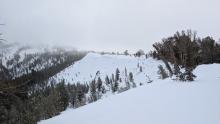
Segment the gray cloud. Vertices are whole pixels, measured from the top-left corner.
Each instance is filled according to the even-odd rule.
[[[219,21],[220,23],[220,0],[34,0],[0,0],[0,23],[5,23],[6,25],[2,28],[5,37],[8,41],[29,43],[34,44],[45,44],[74,46],[81,49],[98,50],[105,50],[109,51],[118,50],[118,51],[127,49],[132,51],[139,49],[149,50],[154,42],[159,41],[164,37],[170,36],[178,30],[189,29],[198,30],[198,35],[203,36],[210,35],[217,39],[219,38],[220,30]]]

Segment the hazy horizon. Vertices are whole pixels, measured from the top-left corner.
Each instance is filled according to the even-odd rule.
[[[24,0],[0,0],[0,24],[2,23],[6,25],[0,27],[0,31],[4,34],[4,39],[10,42],[17,42],[38,45],[72,46],[83,50],[108,51],[122,51],[126,50],[133,51],[140,49],[147,51],[151,50],[153,42],[161,41],[161,39],[172,35],[177,31],[191,29],[197,31],[199,37],[212,36],[215,40],[219,40],[220,36],[220,13],[220,0],[136,0],[95,0],[91,1],[87,0],[61,0],[40,0],[36,1]]]

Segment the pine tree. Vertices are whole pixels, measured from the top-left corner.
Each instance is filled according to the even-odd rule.
[[[134,82],[133,73],[131,71],[129,74],[129,80],[132,84],[132,87],[135,88],[136,87],[136,83]],[[130,84],[129,83],[129,85],[130,85]]]
[[[115,81],[114,84],[113,92],[114,92],[118,91],[119,85],[118,81]]]
[[[112,76],[112,82],[115,82],[115,78],[113,73]]]
[[[120,76],[120,72],[118,68],[117,67],[115,77],[115,81],[119,81]]]
[[[108,76],[106,74],[105,80],[105,82],[108,86],[110,83],[110,81]]]
[[[100,93],[102,90],[102,81],[100,77],[98,77],[97,84],[97,88]]]
[[[96,83],[94,79],[90,84],[90,94],[91,102],[97,101],[98,100],[97,95],[96,88],[97,90],[96,85]]]
[[[133,75],[133,73],[131,71],[129,74],[129,80],[130,82],[134,82]]]
[[[67,107],[69,103],[69,96],[67,91],[65,87],[65,82],[63,79],[61,82],[57,84],[56,88],[58,92],[59,101],[58,101],[61,108],[61,110],[65,110]]]
[[[77,87],[77,97],[78,105],[81,106],[83,105],[83,101],[84,95],[83,90],[80,86],[79,84]]]
[[[111,91],[114,92],[114,83],[112,79],[110,79],[110,81]]]
[[[128,76],[126,66],[125,69],[125,77],[127,77]]]

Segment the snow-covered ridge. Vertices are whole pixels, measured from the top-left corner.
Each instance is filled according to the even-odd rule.
[[[60,115],[50,119],[43,121],[39,122],[39,124],[58,124],[62,123],[69,124],[75,123],[86,124],[144,124],[148,123],[151,124],[219,124],[220,122],[220,81],[220,75],[218,71],[220,70],[220,64],[213,64],[209,65],[201,65],[197,67],[194,71],[194,73],[197,77],[194,82],[183,82],[175,81],[169,78],[165,80],[156,80],[148,85],[144,85],[140,87],[121,93],[82,107],[77,109],[69,109],[64,112]]]
[[[121,55],[103,55],[96,53],[88,53],[83,59],[77,62],[60,73],[54,77],[58,80],[64,79],[67,83],[78,83],[76,82],[84,83],[88,83],[90,82],[98,76],[103,80],[104,80],[107,74],[110,78],[113,74],[115,74],[117,68],[118,68],[120,72],[120,76],[122,80],[122,83],[125,79],[125,75],[127,69],[127,73],[132,72],[134,76],[134,82],[139,83],[144,83],[149,81],[149,79],[152,80],[156,80],[158,79],[158,75],[157,73],[158,69],[158,65],[165,65],[160,61],[158,61],[151,58],[147,58],[147,60],[144,56],[140,57],[129,56]]]

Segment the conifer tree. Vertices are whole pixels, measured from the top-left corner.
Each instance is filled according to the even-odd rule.
[[[133,75],[133,73],[131,71],[129,74],[129,80],[130,82],[134,82]]]
[[[65,82],[63,79],[61,82],[57,84],[56,88],[58,92],[59,101],[58,101],[61,108],[61,110],[65,110],[67,107],[69,103],[69,96],[67,91],[65,87]]]
[[[97,84],[97,88],[100,93],[102,90],[102,81],[100,77],[98,77]]]
[[[119,85],[118,81],[115,81],[113,87],[113,92],[114,92],[118,91]]]
[[[128,76],[126,66],[125,69],[125,77],[127,77]]]
[[[110,81],[108,75],[107,74],[105,78],[105,82],[108,86],[110,83]]]
[[[90,84],[90,94],[91,102],[96,101],[98,100],[97,95],[97,90],[96,92],[97,87],[96,89],[96,83],[94,79]]]
[[[120,72],[118,68],[117,67],[115,77],[115,81],[119,81],[120,76]]]

